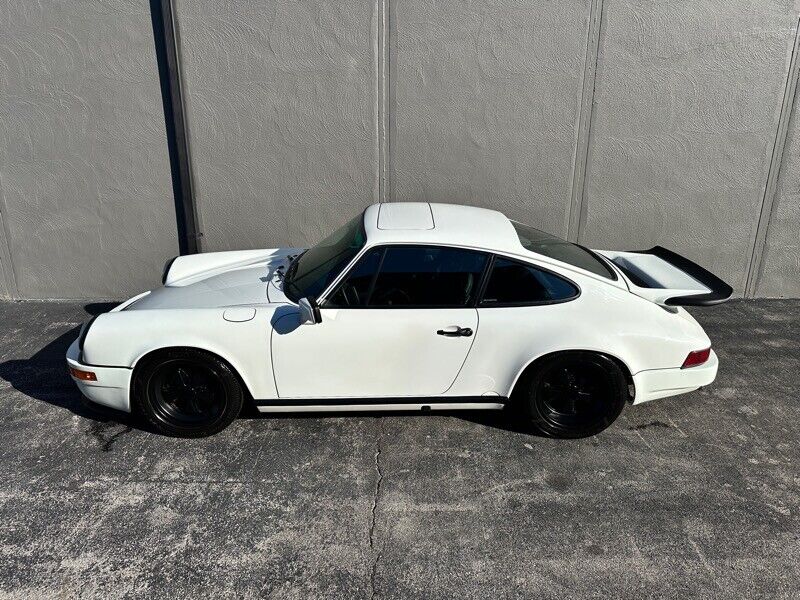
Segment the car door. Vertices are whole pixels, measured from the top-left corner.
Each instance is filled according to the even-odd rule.
[[[487,255],[477,251],[435,246],[386,246],[367,250],[337,287],[321,303],[321,323],[300,325],[297,311],[290,310],[275,321],[271,344],[273,368],[280,398],[382,398],[435,396],[446,392],[457,376],[478,333],[478,320],[475,299],[488,259]]]

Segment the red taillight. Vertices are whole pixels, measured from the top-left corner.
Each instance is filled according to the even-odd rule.
[[[681,368],[687,368],[696,366],[700,365],[704,363],[708,360],[710,356],[711,348],[700,350],[690,352],[686,358]]]
[[[71,375],[77,379],[85,381],[97,381],[96,374],[93,372],[85,371],[70,367],[69,371]]]

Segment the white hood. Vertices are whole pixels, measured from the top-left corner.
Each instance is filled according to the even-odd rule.
[[[276,279],[275,269],[288,264],[288,256],[300,252],[293,248],[280,248],[276,249],[211,253],[177,257],[165,275],[165,286],[154,290],[131,304],[126,310],[208,308],[285,302],[285,297],[271,282]]]

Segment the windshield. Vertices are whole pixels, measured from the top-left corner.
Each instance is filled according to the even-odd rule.
[[[363,247],[366,241],[366,236],[363,226],[363,215],[360,215],[313,247],[307,250],[292,262],[285,276],[285,292],[290,299],[295,302],[304,297],[318,297],[339,274]]]
[[[512,221],[522,245],[526,249],[544,256],[558,260],[609,279],[617,280],[615,272],[608,267],[603,260],[587,249],[583,247],[526,225]]]

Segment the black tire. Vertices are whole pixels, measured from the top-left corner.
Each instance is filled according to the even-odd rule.
[[[194,438],[212,435],[226,428],[240,413],[244,400],[242,387],[237,376],[226,362],[211,354],[200,350],[177,348],[163,351],[144,361],[136,370],[133,389],[137,409],[156,430],[166,435],[178,437]]]
[[[514,392],[514,399],[518,414],[531,425],[546,435],[557,438],[580,438],[592,436],[604,430],[615,421],[622,411],[628,399],[627,382],[622,369],[610,357],[590,352],[576,352],[558,353],[543,359],[524,375]]]

